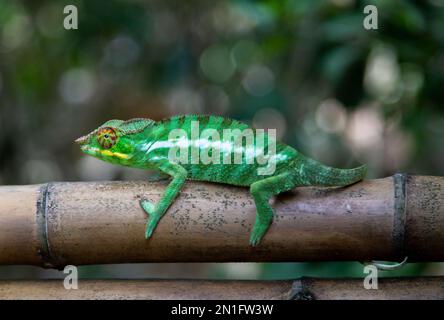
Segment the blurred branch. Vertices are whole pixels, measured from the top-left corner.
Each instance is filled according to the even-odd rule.
[[[275,281],[224,281],[192,280],[80,280],[78,284],[78,290],[66,290],[62,284],[63,280],[17,281],[0,281],[0,299],[39,299],[43,300],[54,299],[155,299],[163,300],[168,299],[255,299],[259,300],[290,299],[300,300],[361,299],[444,299],[444,277],[427,277],[425,278],[383,278],[378,280],[378,290],[369,290],[364,288],[362,279],[326,279],[302,278],[297,280]]]
[[[248,239],[255,216],[255,205],[247,189],[207,183],[187,182],[181,194],[162,219],[150,240],[143,239],[147,216],[137,203],[142,196],[156,203],[168,182],[90,182],[68,183],[61,182],[38,185],[0,187],[0,264],[26,264],[50,267],[62,267],[68,264],[78,265],[87,264],[151,262],[291,261],[366,260],[396,260],[408,255],[410,261],[444,261],[444,177],[396,175],[385,179],[369,180],[344,188],[300,188],[276,198],[273,205],[276,211],[274,220],[268,232],[258,247],[248,246]]]

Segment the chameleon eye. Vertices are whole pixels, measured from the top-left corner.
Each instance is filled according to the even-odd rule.
[[[116,133],[113,128],[107,127],[103,128],[101,128],[97,133],[97,139],[102,148],[107,149],[108,149],[115,145],[116,141],[117,141],[117,137]]]

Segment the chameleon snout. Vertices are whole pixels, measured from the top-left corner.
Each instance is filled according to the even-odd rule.
[[[86,143],[87,142],[87,138],[86,136],[82,136],[82,137],[76,139],[74,142],[80,145],[82,145]]]

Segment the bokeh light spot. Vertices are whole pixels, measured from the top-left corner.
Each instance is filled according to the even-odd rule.
[[[212,113],[219,114],[223,114],[227,112],[230,106],[230,99],[224,90],[220,86],[212,85],[208,85],[203,87],[200,91],[205,103],[206,108],[212,111]]]
[[[379,111],[375,106],[364,106],[355,111],[351,115],[346,134],[348,138],[356,149],[362,149],[371,148],[381,143],[382,142],[383,122],[382,116]]]
[[[418,66],[414,64],[405,64],[403,65],[402,66],[402,77],[404,85],[404,89],[408,92],[412,94],[416,95],[418,91],[422,88],[424,81],[424,77],[422,69]]]
[[[72,69],[67,71],[63,74],[59,83],[59,92],[64,101],[74,104],[79,104],[87,102],[92,96],[94,92],[95,88],[95,80],[93,74],[89,70],[81,68],[76,69]]]
[[[202,111],[203,100],[199,93],[189,88],[185,87],[180,87],[174,89],[170,91],[166,98],[166,103],[171,114],[178,114],[197,113]]]
[[[113,67],[125,67],[130,65],[134,63],[138,58],[140,49],[138,44],[131,38],[125,35],[119,35],[110,42],[105,49],[104,63]]]
[[[205,49],[200,58],[200,66],[202,71],[208,79],[214,82],[218,83],[222,83],[227,81],[233,74],[235,70],[235,66],[233,61],[231,58],[228,48],[222,45],[215,45],[209,47]]]
[[[378,100],[389,103],[393,103],[400,98],[399,90],[400,90],[399,86],[400,70],[394,49],[388,46],[379,46],[372,50],[368,59],[364,79],[365,86],[368,92],[375,96]],[[397,99],[393,98],[397,96]]]
[[[30,40],[33,32],[33,28],[30,20],[28,16],[24,14],[19,14],[12,17],[4,26],[2,34],[2,47],[7,50],[12,50],[16,49],[25,44]]]
[[[276,137],[279,141],[286,133],[287,126],[285,118],[282,113],[275,109],[269,108],[263,108],[258,111],[254,116],[252,122],[254,127],[260,129],[276,129]]]
[[[231,51],[231,55],[236,64],[236,68],[241,71],[245,70],[248,67],[255,61],[260,61],[261,51],[258,45],[254,41],[248,40],[241,40],[236,43],[233,47]]]
[[[344,107],[338,100],[334,99],[328,99],[321,102],[316,112],[316,124],[324,131],[330,133],[337,133],[342,132],[345,128],[346,123],[347,119],[347,115],[346,111]]]
[[[254,65],[248,69],[244,78],[242,81],[242,84],[245,90],[250,94],[254,96],[260,97],[265,95],[271,92],[274,88],[275,80],[273,72],[267,67],[263,65]]]
[[[62,6],[57,4],[49,4],[41,7],[41,9],[37,12],[36,19],[36,26],[39,32],[44,36],[54,38],[62,35],[62,32],[66,30],[63,29],[63,21],[64,15],[61,14],[62,10]]]

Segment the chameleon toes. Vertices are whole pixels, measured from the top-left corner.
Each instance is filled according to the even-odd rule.
[[[160,219],[160,216],[158,215],[151,215],[147,224],[146,230],[145,233],[145,239],[149,239],[150,238],[158,223]]]
[[[143,210],[150,216],[154,215],[155,211],[155,206],[149,201],[145,199],[143,199],[139,201],[139,202]]]
[[[262,237],[262,235],[258,233],[260,232],[255,232],[253,231],[252,235],[251,233],[249,244],[250,242],[250,246],[254,246],[253,247],[259,244],[260,241]]]
[[[143,209],[148,215],[149,216],[146,228],[145,235],[145,239],[146,239],[150,238],[159,221],[161,217],[156,211],[155,206],[149,201],[144,199],[140,201],[140,204]]]
[[[250,243],[249,241],[250,246],[254,247],[259,244],[259,241],[261,240],[257,239],[250,239]]]

